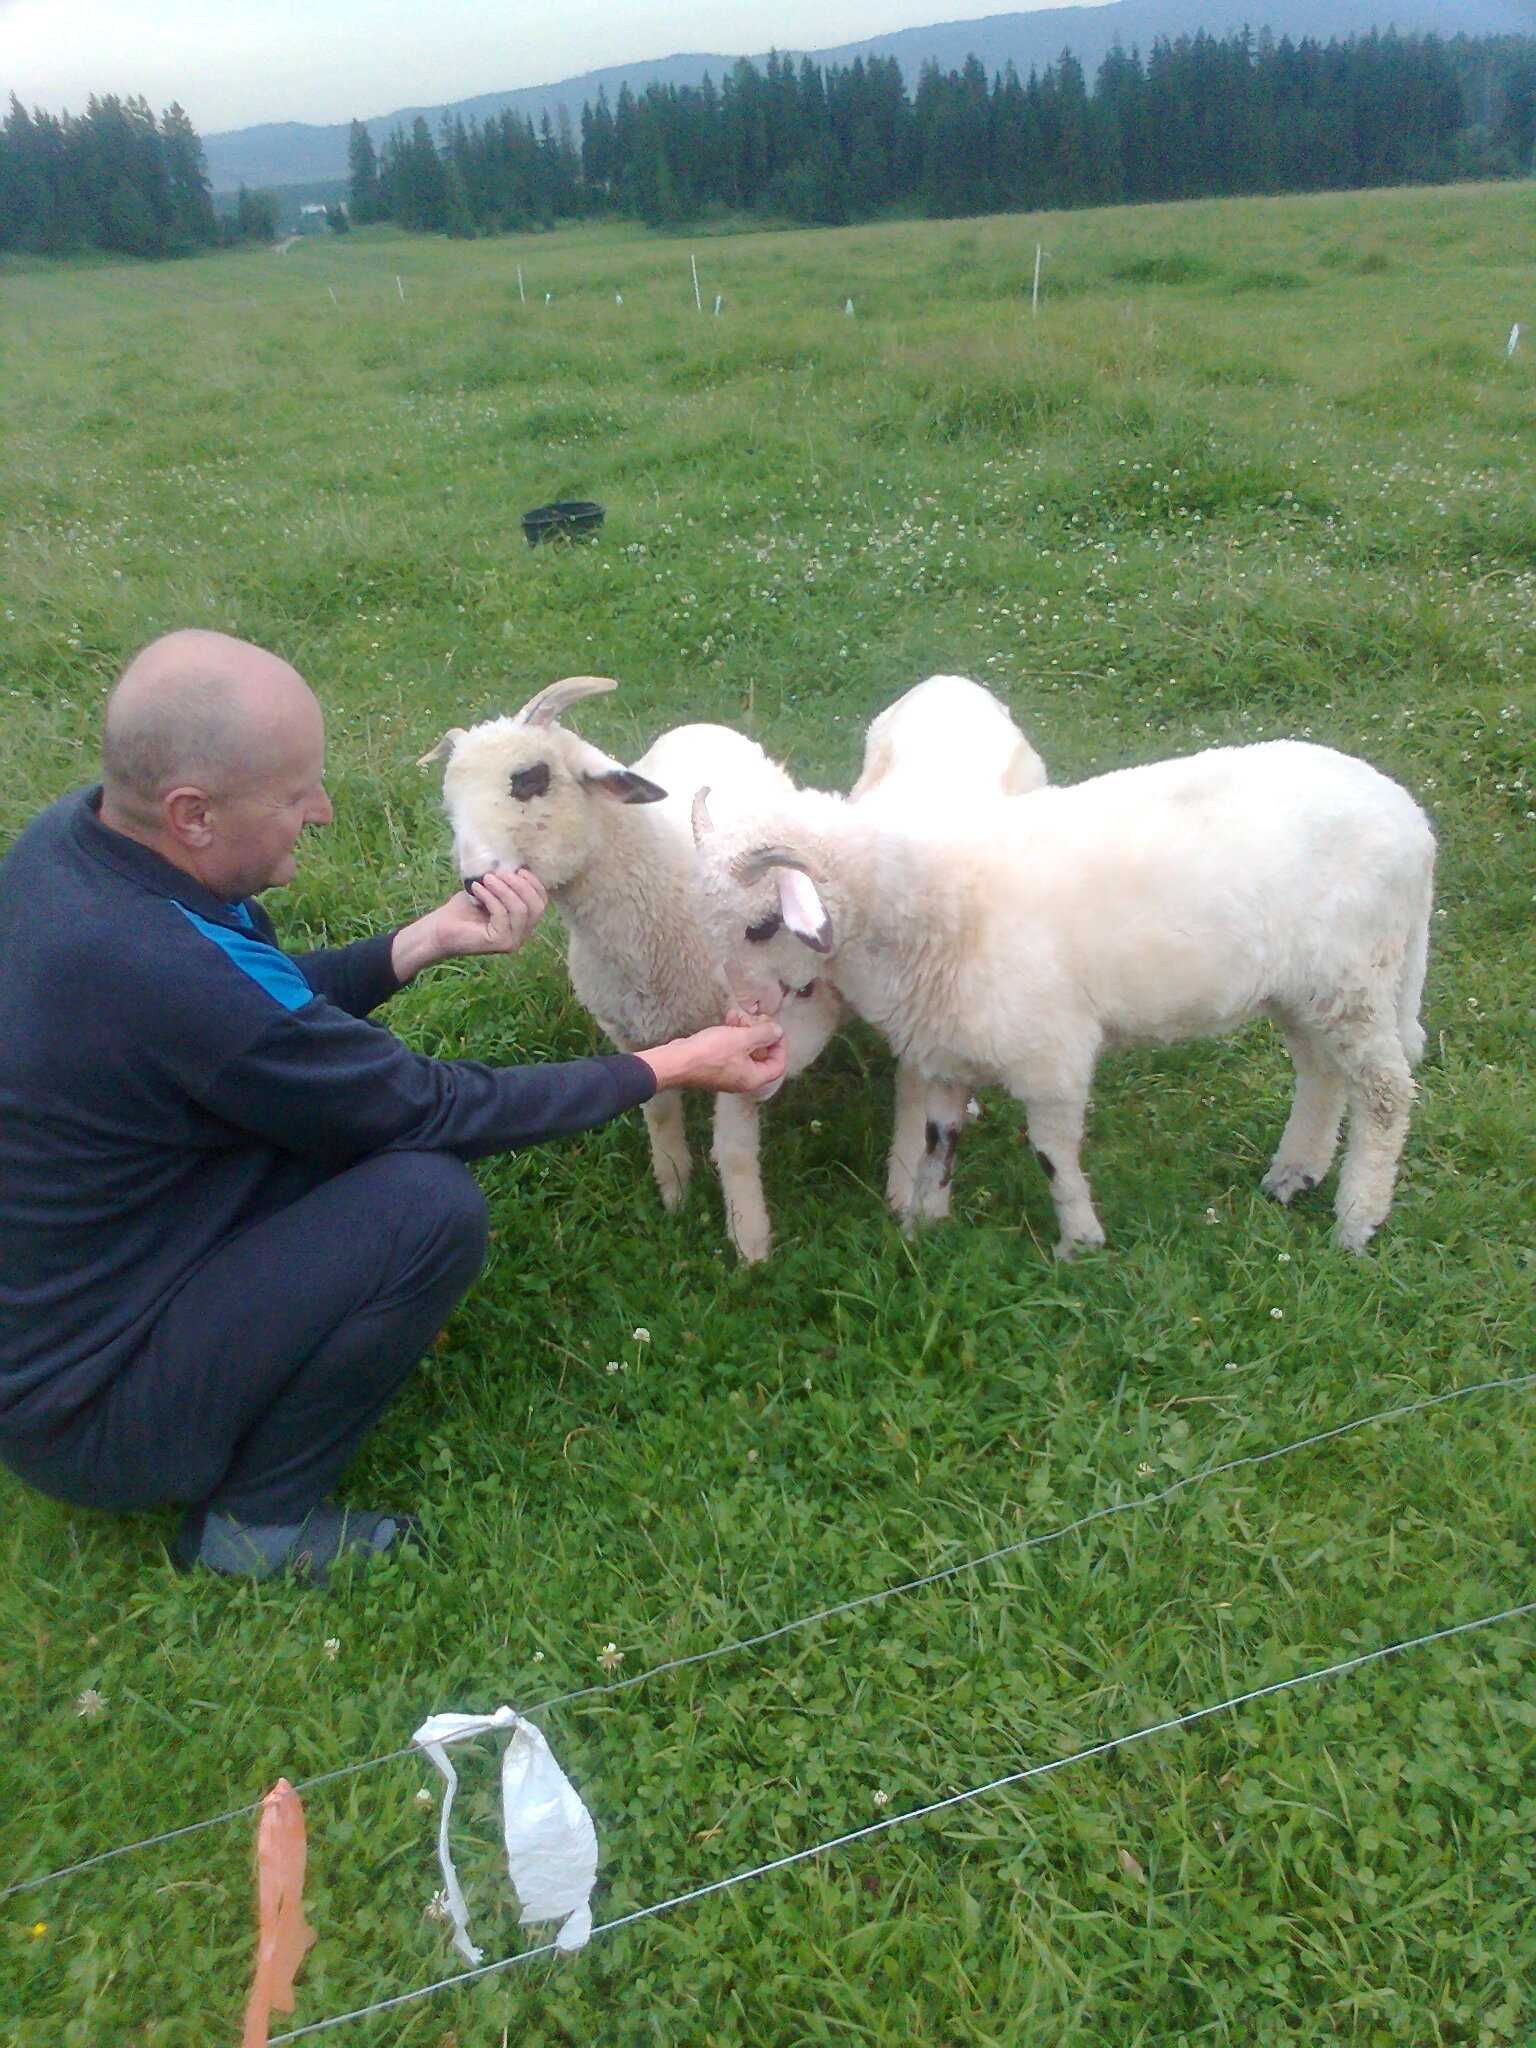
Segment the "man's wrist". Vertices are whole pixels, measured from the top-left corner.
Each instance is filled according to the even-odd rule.
[[[658,1092],[686,1085],[690,1065],[682,1041],[672,1041],[663,1045],[641,1051],[637,1055],[652,1071]]]
[[[391,968],[402,986],[411,981],[421,971],[447,957],[436,937],[436,912],[425,915],[395,932],[391,947]]]

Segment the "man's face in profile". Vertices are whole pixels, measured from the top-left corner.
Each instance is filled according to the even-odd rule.
[[[334,812],[324,785],[324,730],[318,706],[306,706],[273,741],[257,777],[222,797],[210,798],[208,815],[215,834],[209,873],[204,878],[231,902],[292,881],[296,873],[295,849],[305,826],[330,824]]]

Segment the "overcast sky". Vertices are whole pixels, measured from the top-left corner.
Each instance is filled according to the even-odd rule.
[[[747,54],[770,48],[823,48],[895,30],[1005,10],[1007,0],[766,0],[505,0],[224,0],[0,0],[0,102],[14,91],[26,106],[80,112],[90,92],[144,95],[157,110],[177,98],[202,134],[287,119],[322,124],[558,80],[607,66],[684,52]],[[1071,4],[1073,0],[1014,0],[1015,12]]]

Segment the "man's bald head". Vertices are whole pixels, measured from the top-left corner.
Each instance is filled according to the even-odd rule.
[[[309,687],[286,661],[249,643],[209,630],[182,630],[155,640],[134,658],[111,693],[106,709],[103,742],[103,776],[107,802],[116,814],[148,825],[158,818],[161,800],[173,789],[190,786],[224,797],[261,783],[298,739],[320,730],[320,709]]]

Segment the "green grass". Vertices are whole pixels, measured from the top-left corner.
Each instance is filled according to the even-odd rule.
[[[850,1032],[770,1115],[764,1157],[780,1248],[766,1269],[734,1270],[707,1171],[676,1220],[654,1200],[639,1119],[483,1169],[497,1236],[490,1268],[366,1452],[352,1491],[420,1507],[434,1549],[316,1594],[183,1581],[164,1562],[168,1517],[94,1518],[0,1486],[0,1694],[7,1702],[0,1874],[29,1875],[401,1744],[429,1710],[528,1703],[597,1681],[611,1640],[630,1671],[767,1628],[1344,1420],[1533,1364],[1531,636],[1536,636],[1536,354],[1503,343],[1528,308],[1532,188],[1507,186],[967,223],[701,241],[704,317],[693,311],[687,244],[615,229],[465,246],[369,233],[162,268],[8,266],[0,309],[5,756],[0,839],[92,771],[102,695],[127,654],[160,629],[210,623],[268,643],[299,663],[328,705],[337,820],[273,910],[293,942],[355,935],[439,901],[453,882],[433,783],[411,765],[445,726],[511,707],[555,674],[614,673],[624,689],[578,722],[619,754],[690,717],[740,722],[812,780],[849,781],[867,716],[924,672],[970,671],[1003,692],[1060,779],[1222,741],[1298,733],[1366,755],[1423,797],[1443,838],[1422,1095],[1390,1224],[1363,1260],[1330,1251],[1324,1193],[1281,1213],[1256,1192],[1286,1108],[1285,1058],[1267,1034],[1107,1061],[1086,1153],[1112,1249],[1056,1269],[1048,1194],[1000,1097],[965,1143],[953,1224],[908,1248],[881,1211],[889,1063],[871,1034]],[[336,2033],[360,2048],[576,2043],[981,2043],[1017,2048],[1529,2043],[1536,2034],[1536,1695],[1527,1625],[1422,1650],[908,1826],[509,1975]],[[1498,1392],[1355,1434],[746,1653],[550,1713],[548,1733],[598,1819],[601,1920],[1110,1734],[1532,1595],[1532,1397]],[[250,1824],[240,1821],[8,1900],[0,1920],[0,2040],[28,2048],[232,2041],[250,1964]],[[437,1883],[423,1768],[395,1762],[310,1795],[312,1951],[296,2025],[453,1973],[459,1962],[423,1907]],[[397,1001],[391,1022],[423,1050],[529,1060],[590,1050],[552,924],[515,964],[440,969]],[[461,1794],[462,1872],[491,1955],[523,1944],[495,1878],[492,1772],[482,1759]],[[607,502],[598,545],[528,552],[519,513],[561,494]],[[1035,240],[1047,244],[1040,317],[1028,310]]]

